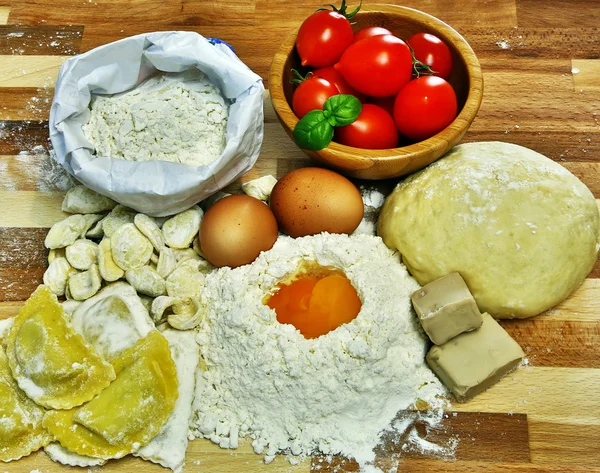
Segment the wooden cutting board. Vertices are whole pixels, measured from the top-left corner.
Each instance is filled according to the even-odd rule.
[[[229,41],[243,60],[266,80],[270,61],[283,38],[319,5],[320,1],[253,0],[169,1],[159,0],[56,0],[50,5],[44,0],[0,0],[0,233],[0,318],[12,316],[40,282],[47,263],[43,242],[48,227],[65,216],[59,209],[68,181],[63,172],[49,161],[47,118],[58,68],[67,57],[116,39],[151,30],[192,30]],[[439,445],[458,437],[455,457],[448,459],[402,450],[397,438],[387,438],[379,452],[378,461],[385,471],[424,472],[600,472],[600,264],[596,266],[582,287],[560,305],[534,319],[502,322],[527,353],[528,363],[470,402],[453,405],[441,428],[426,437]],[[600,199],[600,60],[596,59],[600,46],[600,6],[587,1],[550,0],[542,3],[531,0],[446,1],[410,0],[401,4],[424,10],[451,24],[468,39],[481,61],[485,83],[484,101],[478,116],[463,141],[497,140],[517,143],[543,153],[573,171]],[[356,463],[316,456],[293,468],[283,457],[266,466],[247,443],[232,454],[204,440],[190,443],[185,471],[202,473],[307,472],[357,472]],[[262,153],[255,167],[229,190],[238,190],[241,183],[270,173],[278,177],[291,170],[311,163],[283,132],[267,100],[265,107],[265,138]],[[0,470],[13,473],[73,471],[49,461],[42,452],[16,462],[0,465]],[[162,471],[160,467],[130,457],[107,464],[100,472]],[[393,180],[379,183],[382,189],[391,189]]]

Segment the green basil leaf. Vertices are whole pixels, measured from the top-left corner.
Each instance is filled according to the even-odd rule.
[[[320,150],[326,147],[333,140],[334,130],[331,126],[322,110],[312,110],[299,120],[294,129],[293,134],[294,139],[301,148],[309,150]]]
[[[362,104],[357,98],[352,95],[346,94],[339,94],[331,97],[324,103],[324,110],[328,111],[335,120],[335,126],[344,126],[356,121],[362,110]]]

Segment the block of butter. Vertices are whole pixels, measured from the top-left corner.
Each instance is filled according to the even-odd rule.
[[[481,326],[482,322],[482,317],[476,303],[463,279],[457,272],[449,274],[426,285],[413,293],[411,297],[414,308],[425,331],[434,344],[440,345],[463,332],[473,330]]]
[[[518,344],[489,314],[483,313],[483,323],[479,329],[459,335],[441,346],[433,346],[426,357],[427,363],[440,379],[453,393],[459,402],[463,402],[473,397],[494,384],[520,363],[524,356],[524,352]]]

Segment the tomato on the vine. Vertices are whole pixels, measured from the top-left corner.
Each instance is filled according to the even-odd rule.
[[[341,94],[348,94],[353,95],[358,98],[362,102],[364,102],[366,98],[364,95],[354,89],[348,84],[339,71],[338,71],[333,67],[327,67],[314,70],[313,75],[324,79],[335,85]]]
[[[303,66],[322,67],[331,66],[337,62],[346,48],[351,44],[354,37],[350,21],[359,10],[360,6],[351,12],[346,13],[346,0],[343,0],[339,9],[330,4],[333,10],[320,9],[307,18],[301,25],[297,35],[296,47]]]
[[[392,116],[382,108],[372,104],[363,104],[361,113],[355,121],[348,125],[336,128],[335,133],[335,137],[336,141],[342,144],[353,147],[367,149],[387,149],[396,147],[398,142],[398,132]]]
[[[457,114],[457,98],[452,86],[444,79],[434,76],[423,76],[409,82],[398,94],[394,106],[394,119],[397,127],[401,134],[415,141],[421,141],[431,137],[444,129],[453,121]]]
[[[322,109],[324,104],[329,97],[339,94],[337,87],[321,77],[310,76],[299,84],[294,93],[292,99],[292,108],[297,117],[301,118],[311,110]]]
[[[391,31],[385,28],[376,26],[369,27],[365,27],[354,34],[353,44],[363,39],[375,36],[386,34],[393,35]]]
[[[428,66],[434,71],[434,75],[447,79],[450,77],[453,65],[452,55],[448,46],[438,37],[431,34],[422,32],[415,34],[406,41],[412,49],[417,60]]]
[[[358,41],[347,48],[342,55],[339,62],[334,66],[343,76],[350,86],[362,93],[375,97],[384,97],[396,94],[405,85],[410,81],[412,74],[412,53],[404,41],[392,35],[378,35]]]

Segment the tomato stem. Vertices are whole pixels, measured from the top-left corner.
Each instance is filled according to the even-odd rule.
[[[359,6],[350,12],[346,13],[347,7],[346,0],[342,0],[339,10],[335,5],[331,4],[326,4],[322,7],[316,10],[316,12],[323,11],[327,11],[330,9],[324,7],[330,7],[332,11],[339,13],[344,16],[349,20],[350,20],[359,12],[362,5],[362,0],[360,0]]]
[[[297,69],[292,68],[292,73],[294,76],[294,78],[290,80],[290,83],[297,86],[299,85],[306,80],[313,76],[313,72],[309,71],[304,77]]]
[[[422,75],[434,75],[437,73],[430,66],[417,59],[416,59],[413,48],[407,43],[411,52],[413,68],[413,73],[418,79]]]

